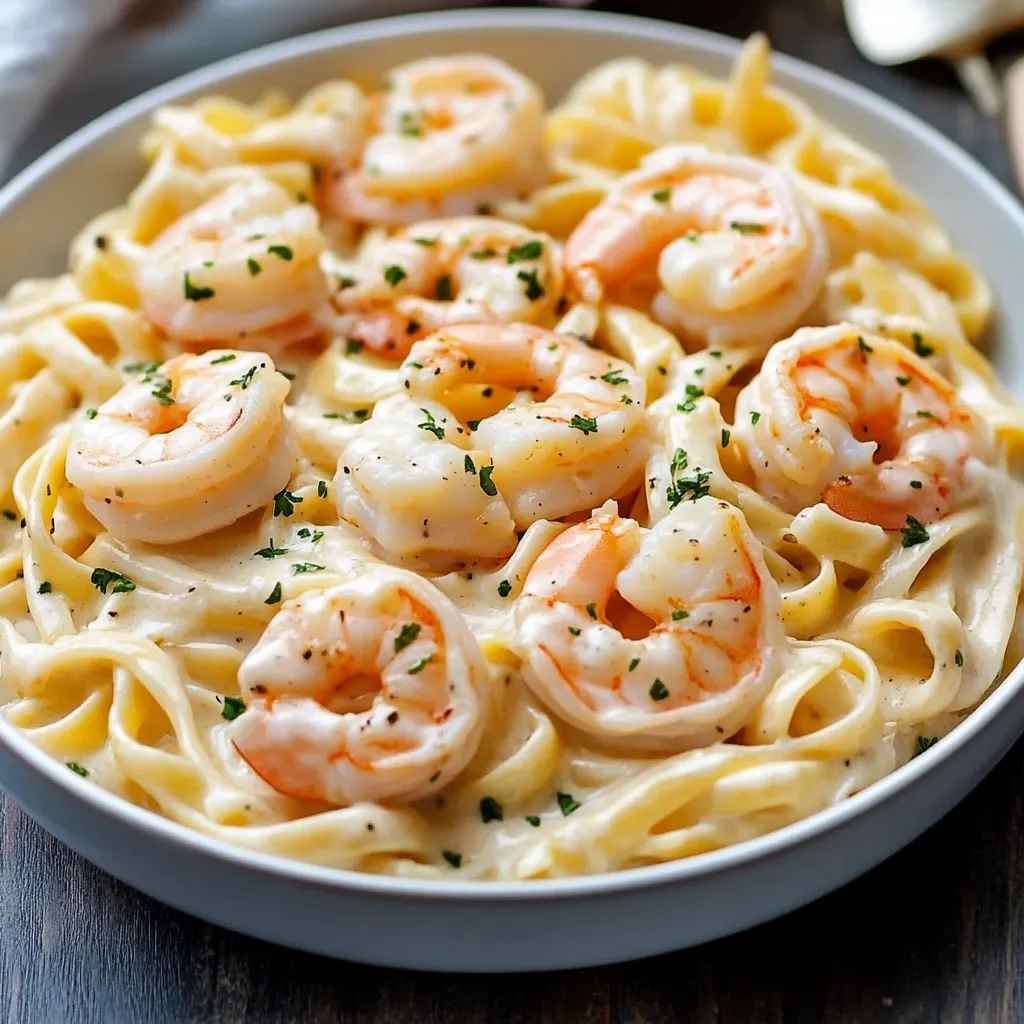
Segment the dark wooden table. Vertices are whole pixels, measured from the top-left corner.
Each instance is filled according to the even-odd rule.
[[[193,1021],[494,1022],[500,1024],[527,1022],[659,1022],[843,1022],[979,1022],[1024,1020],[1024,748],[1021,742],[964,804],[902,853],[847,887],[786,918],[709,946],[618,967],[531,976],[434,976],[366,968],[300,954],[226,932],[163,906],[121,885],[57,843],[10,802],[0,799],[0,1020],[12,1024],[58,1021]],[[1011,186],[1013,176],[1000,127],[977,114],[947,69],[939,63],[892,71],[872,67],[857,54],[844,29],[840,0],[678,0],[674,3],[596,3],[595,8],[657,16],[668,10],[699,25],[739,37],[763,28],[778,49],[843,74],[913,110],[965,146]],[[1024,51],[1024,37],[998,44],[997,63]],[[609,927],[629,928],[629,921],[609,921]]]

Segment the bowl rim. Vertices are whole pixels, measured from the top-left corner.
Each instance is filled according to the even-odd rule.
[[[73,798],[97,812],[179,848],[216,859],[233,868],[326,890],[341,890],[414,901],[515,902],[603,896],[690,882],[782,856],[862,817],[885,802],[919,785],[922,778],[978,739],[1024,684],[1024,660],[1020,661],[993,692],[939,744],[844,801],[774,831],[727,847],[676,860],[590,875],[546,879],[490,881],[405,878],[314,864],[234,845],[132,803],[80,778],[28,739],[4,717],[0,715],[0,746]],[[455,10],[408,14],[335,27],[285,39],[211,63],[146,91],[84,125],[26,167],[0,189],[0,229],[5,210],[54,171],[130,121],[201,87],[230,89],[232,77],[267,66],[363,42],[414,35],[442,35],[448,29],[528,29],[613,33],[623,40],[657,38],[720,57],[735,57],[742,41],[718,33],[650,18],[583,10],[508,8]],[[773,70],[782,72],[800,85],[832,95],[878,120],[887,121],[958,169],[1003,212],[1009,224],[1024,233],[1024,210],[1008,190],[971,155],[916,116],[858,83],[772,49]]]

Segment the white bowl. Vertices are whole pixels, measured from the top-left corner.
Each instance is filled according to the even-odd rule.
[[[910,842],[962,799],[996,763],[1024,728],[1024,668],[1018,666],[989,700],[948,737],[908,765],[837,807],[753,841],[678,862],[594,877],[521,883],[469,883],[396,879],[321,868],[231,848],[116,798],[74,775],[0,720],[0,785],[44,827],[98,866],[153,897],[219,925],[293,947],[372,964],[446,971],[515,971],[557,969],[627,960],[705,942],[778,916],[841,886]],[[80,130],[0,191],[0,292],[24,276],[54,274],[64,267],[69,237],[93,215],[122,201],[143,170],[135,147],[152,110],[162,103],[185,101],[215,89],[252,99],[269,86],[282,86],[294,94],[330,76],[377,75],[388,66],[432,53],[483,50],[504,58],[540,82],[552,102],[590,66],[631,54],[654,62],[687,61],[719,75],[727,72],[738,43],[716,35],[654,21],[582,12],[494,10],[410,16],[319,33],[241,55],[147,93]],[[897,177],[917,190],[942,218],[958,246],[982,268],[999,299],[990,348],[1001,377],[1020,395],[1024,389],[1024,354],[1009,343],[1008,323],[1024,323],[1024,290],[1018,283],[1024,260],[1024,211],[986,171],[938,133],[880,98],[814,67],[781,56],[776,61],[776,81],[808,100],[818,112],[888,158]]]

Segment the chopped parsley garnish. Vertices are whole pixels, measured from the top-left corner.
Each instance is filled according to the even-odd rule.
[[[486,824],[492,821],[503,821],[503,810],[501,804],[494,798],[490,796],[485,796],[480,800],[479,807],[482,821]]]
[[[730,441],[731,433],[729,429],[723,428],[721,432],[721,446],[723,449],[727,447]]]
[[[461,853],[445,850],[441,852],[444,858],[452,867],[457,869],[461,867],[462,859],[462,855]]]
[[[236,360],[237,356],[233,353],[226,353],[210,361],[210,365],[218,365]]]
[[[931,537],[921,522],[914,517],[908,515],[906,520],[908,525],[901,529],[902,539],[902,547],[907,548],[921,544],[929,540]]]
[[[267,252],[280,258],[285,261],[291,261],[294,255],[293,251],[290,247],[283,245],[272,245],[267,248]]]
[[[345,355],[347,357],[359,354],[365,348],[365,342],[356,339],[346,338]]]
[[[596,603],[591,602],[586,605],[586,610],[587,614],[593,619],[597,619]]]
[[[270,559],[280,556],[288,552],[286,548],[276,548],[272,539],[270,545],[254,552],[254,556]]]
[[[66,762],[66,767],[76,774],[84,778],[88,776],[89,773],[87,769],[77,762],[71,761]]]
[[[252,258],[247,258],[247,266],[250,274],[253,278],[262,272],[262,268],[258,261]]]
[[[394,653],[399,652],[416,640],[422,628],[420,624],[412,622],[403,625],[394,639]]]
[[[656,202],[664,204],[664,203],[668,203],[671,197],[671,189],[665,188],[653,192],[651,198]]]
[[[897,383],[905,387],[911,383],[911,377],[907,376],[897,376],[896,379]]]
[[[477,430],[481,421],[482,420],[467,420],[467,427],[470,432],[473,432]]]
[[[858,335],[857,338],[857,342],[858,348],[861,354],[862,358],[866,362],[867,355],[873,353],[874,351],[873,347],[866,342],[862,336]]]
[[[223,698],[223,705],[221,713],[222,718],[228,721],[232,721],[238,718],[246,709],[246,705],[243,699],[236,697],[227,696]]]
[[[356,279],[345,276],[337,276],[337,282],[338,290],[341,291],[353,287],[358,283]]]
[[[292,569],[294,574],[299,574],[313,572],[324,571],[326,567],[318,564],[306,562],[292,564]]]
[[[498,595],[503,598],[508,597],[511,592],[512,588],[510,581],[506,579],[500,582],[497,588]]]
[[[164,380],[158,387],[151,391],[151,394],[160,404],[165,406],[175,404],[175,400],[170,393],[171,392],[172,384],[170,380]]]
[[[160,364],[157,362],[146,363],[140,362],[125,364],[122,368],[125,373],[135,373],[154,374],[159,368]]]
[[[711,474],[696,467],[693,478],[679,479],[679,475],[687,469],[688,463],[687,451],[677,447],[670,464],[670,473],[672,481],[666,492],[666,496],[673,509],[690,495],[693,502],[710,493],[710,488],[708,484]]]
[[[412,239],[411,239],[414,243],[424,247],[432,247],[436,245],[439,239],[435,238],[417,237]]]
[[[956,667],[962,667],[964,663],[964,658],[962,653],[960,649],[955,650],[954,660]]]
[[[671,618],[674,621],[679,621],[689,617],[689,612],[682,609],[677,609],[672,611]]]
[[[926,737],[922,735],[917,737],[913,751],[912,758],[916,757],[923,753],[938,742],[938,737],[934,736],[930,737]]]
[[[935,414],[928,410],[917,410],[916,415],[921,418],[930,419],[936,419]]]
[[[196,302],[214,298],[215,292],[213,288],[207,287],[195,286],[191,281],[188,271],[184,272],[184,298],[188,301]]]
[[[464,461],[464,468],[466,473],[475,474],[476,472],[476,468],[471,456],[467,454]]]
[[[666,699],[669,695],[669,691],[662,681],[656,678],[651,686],[649,690],[649,695],[653,701],[660,701]]]
[[[611,385],[620,385],[629,384],[629,379],[622,375],[619,369],[613,369],[602,375],[600,379]]]
[[[414,137],[420,137],[423,133],[423,127],[419,115],[412,111],[402,111],[400,115],[400,131],[402,135]]]
[[[560,792],[556,794],[556,799],[563,816],[568,816],[582,805],[569,794]]]
[[[406,272],[400,265],[389,265],[384,272],[384,279],[390,286],[395,287],[408,276]]]
[[[281,583],[277,582],[268,597],[264,602],[267,605],[273,605],[280,602],[282,598],[282,590]]]
[[[328,489],[326,481],[320,480],[317,484],[317,496],[322,499],[326,498],[328,494]]]
[[[756,425],[760,418],[760,412],[752,411],[750,415],[752,425]]]
[[[43,595],[52,594],[52,584],[47,581],[43,581],[39,586],[37,592],[38,594]]]
[[[718,350],[709,350],[708,355],[719,360],[722,356],[722,352]]]
[[[631,660],[629,664],[628,671],[630,672],[634,671],[641,661],[642,658],[636,657]]]
[[[494,469],[493,465],[479,468],[480,487],[487,496],[495,496],[497,493],[497,488],[491,478]]]
[[[530,240],[518,246],[512,247],[508,252],[506,256],[506,260],[508,264],[513,264],[517,262],[532,261],[540,258],[543,252],[543,244],[538,240]]]
[[[11,521],[17,521],[18,517],[14,511],[7,509],[3,509],[3,516],[7,519]]]
[[[434,654],[432,653],[423,657],[408,669],[408,675],[414,675],[419,674],[426,666],[434,660]]]
[[[230,382],[232,386],[239,385],[242,391],[246,390],[252,382],[260,367],[254,364],[243,376]]]
[[[311,531],[305,527],[297,531],[297,536],[303,539],[310,539],[312,544],[315,544],[323,538],[324,534],[323,530],[317,530],[311,533]]]
[[[98,414],[98,408],[89,408],[85,411],[85,415],[87,419],[94,419]]]
[[[759,223],[747,222],[733,221],[729,223],[730,229],[742,235],[751,234],[762,234],[768,231],[767,225]]]
[[[453,296],[453,285],[451,275],[444,274],[438,278],[435,285],[435,294],[437,299],[443,301],[450,301]]]
[[[95,568],[91,574],[90,581],[103,594],[107,594],[107,587],[112,585],[112,593],[126,593],[136,590],[136,584],[131,580],[120,573],[102,568]]]
[[[426,421],[417,425],[419,428],[431,433],[440,440],[443,440],[445,436],[444,430],[441,426],[437,424],[431,412],[425,408],[421,408],[421,412],[426,416]]]
[[[579,627],[573,627],[571,626],[567,628],[571,635],[575,636],[579,636],[582,631]]]
[[[526,815],[525,820],[533,827],[539,827],[541,823],[541,817],[534,815]]]
[[[488,247],[482,249],[469,251],[470,258],[478,260],[488,259],[497,256],[497,251],[493,248]]]
[[[517,274],[517,279],[525,282],[525,295],[528,300],[534,301],[544,296],[545,291],[538,279],[538,271],[535,269],[528,272],[524,270],[520,270]]]
[[[918,480],[911,480],[910,483],[910,487],[914,489],[922,489],[923,485],[922,481]]]
[[[923,340],[923,336],[920,332],[914,331],[911,336],[914,348],[914,353],[921,358],[928,358],[935,352],[934,348],[925,344]]]
[[[338,419],[356,423],[364,421],[369,415],[369,409],[358,409],[347,412],[329,412],[323,414],[323,418],[332,419]]]
[[[695,403],[696,399],[703,396],[704,392],[702,388],[692,383],[686,383],[685,388],[686,398],[684,402],[677,404],[677,411],[689,413],[695,410]]]
[[[302,497],[298,496],[284,488],[274,496],[274,517],[281,515],[288,517],[294,514],[294,505],[300,503],[304,500]]]
[[[598,430],[598,425],[595,418],[583,417],[578,414],[574,414],[569,424],[571,428],[580,429],[586,436],[590,433],[596,433]]]
[[[629,405],[633,404],[633,399],[632,399],[626,395],[622,395],[620,398],[620,404],[624,404]]]

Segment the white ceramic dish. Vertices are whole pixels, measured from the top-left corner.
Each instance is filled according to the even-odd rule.
[[[227,847],[109,795],[42,754],[5,722],[0,722],[0,785],[49,831],[103,869],[168,904],[232,929],[297,948],[373,964],[447,971],[516,971],[564,968],[632,959],[700,943],[752,926],[811,901],[863,873],[920,834],[968,793],[1024,730],[1024,667],[1019,666],[987,702],[946,739],[907,766],[836,808],[740,846],[674,863],[603,876],[542,882],[478,884],[401,880],[318,868]],[[152,109],[163,103],[186,100],[217,88],[248,99],[274,84],[296,93],[331,75],[376,75],[387,66],[432,53],[483,49],[509,61],[540,82],[552,101],[585,70],[606,59],[632,54],[658,63],[678,59],[724,74],[738,45],[733,40],[663,23],[595,13],[503,10],[418,15],[345,28],[287,41],[212,66],[135,99],[73,135],[0,191],[0,293],[21,277],[55,273],[64,266],[68,239],[87,218],[121,201],[141,173],[135,146]],[[983,169],[939,134],[880,98],[820,70],[784,57],[777,60],[776,81],[806,98],[820,113],[889,158],[898,177],[911,185],[939,212],[959,247],[977,262],[991,281],[1000,305],[991,336],[993,357],[1004,381],[1024,395],[1024,350],[1010,345],[1009,323],[1024,323],[1024,290],[1018,286],[1024,259],[1024,211]]]

